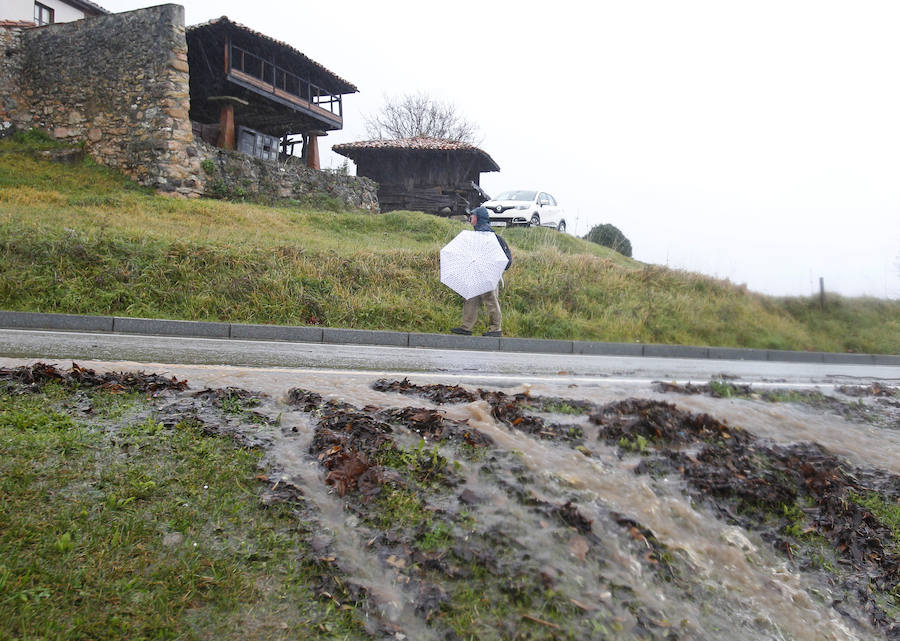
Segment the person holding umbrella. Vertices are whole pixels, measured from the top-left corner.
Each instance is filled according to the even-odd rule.
[[[482,336],[497,337],[502,336],[501,322],[502,318],[498,295],[503,272],[511,265],[512,259],[510,250],[505,240],[494,232],[490,225],[490,215],[486,208],[479,206],[470,212],[470,220],[475,232],[464,231],[441,251],[441,280],[465,298],[462,311],[462,321],[460,326],[451,328],[452,334],[471,335],[482,304],[487,308],[489,328]],[[452,255],[451,246],[460,245],[462,240],[466,241],[463,253],[468,255],[462,258]]]

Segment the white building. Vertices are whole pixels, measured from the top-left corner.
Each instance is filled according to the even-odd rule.
[[[61,22],[70,22],[88,17],[111,13],[97,4],[86,0],[0,0],[0,22],[16,22],[20,23],[29,22],[39,26]]]

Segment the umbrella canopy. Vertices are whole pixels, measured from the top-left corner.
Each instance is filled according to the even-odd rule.
[[[467,299],[492,290],[496,287],[509,261],[494,233],[469,230],[464,230],[440,250],[440,281]]]

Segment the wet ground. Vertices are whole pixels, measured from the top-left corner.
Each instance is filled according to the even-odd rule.
[[[332,570],[319,589],[320,598],[356,608],[373,638],[414,639],[498,638],[509,639],[900,639],[900,462],[900,389],[881,384],[831,386],[823,389],[758,388],[721,379],[703,384],[460,385],[438,379],[280,371],[243,374],[214,368],[175,368],[154,375],[101,363],[77,366],[3,363],[0,380],[23,391],[48,381],[146,392],[154,398],[159,420],[167,425],[190,419],[211,434],[235,439],[266,452],[258,489],[261,505],[289,501],[309,524],[317,557]]]

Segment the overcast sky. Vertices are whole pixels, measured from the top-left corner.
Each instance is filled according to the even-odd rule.
[[[566,210],[570,232],[583,235],[595,224],[612,223],[630,239],[637,260],[703,273],[774,295],[818,294],[820,276],[829,292],[900,299],[900,37],[900,3],[896,1],[760,0],[745,2],[714,0],[495,2],[460,0],[445,2],[351,0],[303,3],[190,0],[184,3],[187,25],[223,16],[288,43],[360,89],[344,99],[344,129],[320,139],[323,166],[339,166],[345,159],[330,152],[330,145],[367,139],[363,117],[378,110],[386,97],[420,91],[453,103],[461,114],[479,126],[479,145],[502,169],[482,176],[482,185],[490,195],[509,188],[550,191]],[[154,4],[129,0],[98,0],[107,10],[122,11]]]

